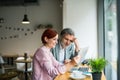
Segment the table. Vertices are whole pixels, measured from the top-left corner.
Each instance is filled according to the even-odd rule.
[[[70,74],[72,73],[69,72],[67,72],[61,75],[59,75],[53,80],[74,80],[70,78]],[[85,76],[87,77],[83,80],[92,80],[92,77],[90,76]],[[101,80],[106,80],[104,73],[102,71],[102,75]]]
[[[32,61],[32,59],[25,59],[27,60],[23,59],[21,60],[15,60],[16,63],[25,63],[25,80],[28,80],[27,71],[27,63],[31,63]]]
[[[53,80],[74,80],[70,78],[70,74],[72,73],[69,72],[64,73],[63,75],[59,75]],[[93,79],[89,76],[85,76],[87,77],[83,80],[91,80]],[[104,75],[103,73],[102,76],[101,80],[106,80],[105,76]]]

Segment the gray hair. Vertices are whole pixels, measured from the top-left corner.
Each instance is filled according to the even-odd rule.
[[[62,37],[67,34],[75,36],[74,35],[74,31],[73,30],[69,28],[66,28],[62,30],[60,34],[61,38]]]

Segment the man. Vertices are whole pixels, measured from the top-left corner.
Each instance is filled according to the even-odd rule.
[[[73,30],[69,28],[66,28],[62,30],[60,34],[60,39],[59,39],[57,44],[56,44],[55,48],[51,48],[53,49],[51,50],[53,54],[53,55],[56,59],[57,60],[60,62],[65,63],[69,62],[69,60],[70,62],[72,58],[76,55],[78,54],[76,53],[78,53],[80,49],[79,44],[77,38],[76,39],[73,31]]]

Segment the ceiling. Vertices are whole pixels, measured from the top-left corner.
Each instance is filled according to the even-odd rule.
[[[0,6],[17,6],[30,5],[38,5],[38,0],[0,0]]]

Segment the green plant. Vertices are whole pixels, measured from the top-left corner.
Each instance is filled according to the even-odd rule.
[[[102,71],[105,67],[107,65],[108,61],[103,58],[98,58],[94,59],[91,59],[90,58],[89,63],[92,73],[98,73],[102,72]]]

